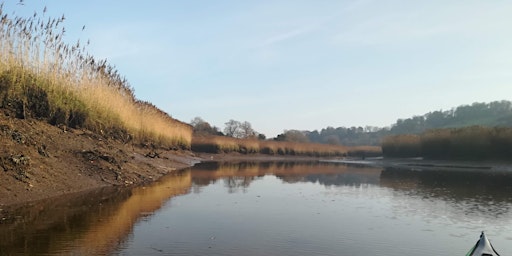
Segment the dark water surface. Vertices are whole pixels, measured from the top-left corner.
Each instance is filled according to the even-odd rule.
[[[384,255],[464,255],[477,240],[480,232],[484,229],[495,248],[503,255],[512,255],[512,173],[483,170],[439,170],[417,171],[357,166],[331,163],[246,163],[236,164],[204,163],[174,175],[167,176],[151,186],[129,190],[112,188],[43,201],[21,207],[0,209],[0,255]]]

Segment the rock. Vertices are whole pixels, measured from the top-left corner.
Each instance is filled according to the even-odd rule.
[[[24,144],[26,140],[25,136],[19,132],[17,131],[13,131],[11,135],[12,139],[18,143],[19,144]]]
[[[44,144],[42,145],[37,148],[38,152],[41,156],[48,157],[49,157],[49,155],[46,151],[46,145]]]

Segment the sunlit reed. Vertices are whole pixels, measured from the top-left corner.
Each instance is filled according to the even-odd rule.
[[[119,74],[115,67],[103,60],[98,60],[88,53],[86,47],[90,44],[79,41],[73,44],[68,44],[63,40],[66,30],[63,25],[66,16],[56,18],[46,17],[46,7],[41,14],[36,13],[29,17],[9,16],[3,9],[3,5],[0,6],[0,107],[11,109],[21,118],[31,117],[45,119],[54,124],[62,124],[76,128],[80,127],[90,129],[100,133],[128,141],[154,144],[167,147],[189,147],[192,135],[191,127],[174,119],[151,104],[136,99],[132,88],[125,78]]]
[[[373,156],[380,155],[380,147],[349,147],[337,145],[333,145],[314,143],[304,143],[277,141],[249,139],[240,139],[223,136],[197,136],[192,139],[192,150],[197,152],[218,153],[224,153],[235,152],[245,154],[251,154],[256,153],[280,156],[301,156],[324,157],[340,157],[353,155],[358,156],[364,155]]]

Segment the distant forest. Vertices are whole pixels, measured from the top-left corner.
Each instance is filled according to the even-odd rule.
[[[420,134],[430,129],[447,128],[457,128],[477,125],[487,127],[512,127],[512,102],[503,100],[486,103],[474,103],[470,105],[462,105],[447,111],[442,110],[426,113],[426,114],[405,119],[399,119],[389,127],[380,128],[367,126],[365,127],[340,127],[336,128],[330,127],[325,128],[319,131],[301,131],[291,130],[277,136],[274,140],[297,141],[307,141],[316,143],[335,144],[339,144],[348,146],[365,145],[380,145],[381,141],[385,136],[407,134]]]

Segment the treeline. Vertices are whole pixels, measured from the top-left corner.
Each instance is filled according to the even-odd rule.
[[[308,141],[316,143],[331,144],[336,145],[338,144],[350,146],[369,145],[377,146],[380,145],[381,139],[389,133],[389,128],[381,128],[369,126],[365,127],[337,127],[339,128],[328,127],[320,130],[308,131],[303,132],[306,137]],[[283,135],[286,137],[287,136],[286,131]]]
[[[453,128],[473,126],[477,125],[491,127],[499,126],[508,127],[512,126],[512,102],[503,100],[504,101],[496,101],[488,103],[474,103],[470,105],[462,105],[447,111],[438,111],[430,112],[422,116],[417,116],[405,119],[400,119],[390,128],[390,134],[418,134],[430,129],[445,128]]]
[[[269,140],[247,139],[243,139],[224,136],[216,136],[211,135],[207,136],[193,136],[191,149],[195,152],[214,153],[228,153],[255,154],[301,156],[324,157],[363,156],[376,156],[381,155],[380,147],[347,147],[339,145],[330,145],[314,143],[309,143],[289,142]]]
[[[501,127],[512,127],[512,102],[503,100],[486,103],[474,103],[470,105],[462,105],[447,111],[435,111],[405,119],[399,119],[389,127],[381,127],[383,128],[369,126],[363,127],[337,127],[339,128],[328,127],[320,130],[308,131],[300,131],[304,137],[300,139],[315,143],[332,144],[339,144],[348,146],[363,145],[380,145],[384,137],[393,135],[406,134],[420,134],[430,129],[467,127],[476,125],[490,127],[500,126]],[[297,131],[287,131],[277,136],[276,140],[287,140],[287,138],[297,137]]]
[[[508,127],[494,127],[472,126],[471,127],[438,129],[430,130],[418,135],[396,135],[387,137],[383,140],[382,147],[382,152],[385,157],[422,157],[430,159],[446,159],[469,160],[512,160],[512,128]]]
[[[3,4],[0,4],[0,108],[6,114],[21,118],[34,118],[45,120],[54,125],[63,125],[75,128],[86,128],[109,137],[137,143],[157,145],[167,147],[190,147],[192,129],[189,125],[176,120],[150,103],[136,99],[132,88],[125,78],[119,74],[115,67],[103,60],[99,60],[90,55],[86,49],[88,44],[80,41],[73,44],[66,43],[64,39],[65,29],[63,25],[65,20],[64,16],[56,18],[46,17],[46,6],[41,12],[27,17],[8,14],[3,10]]]

